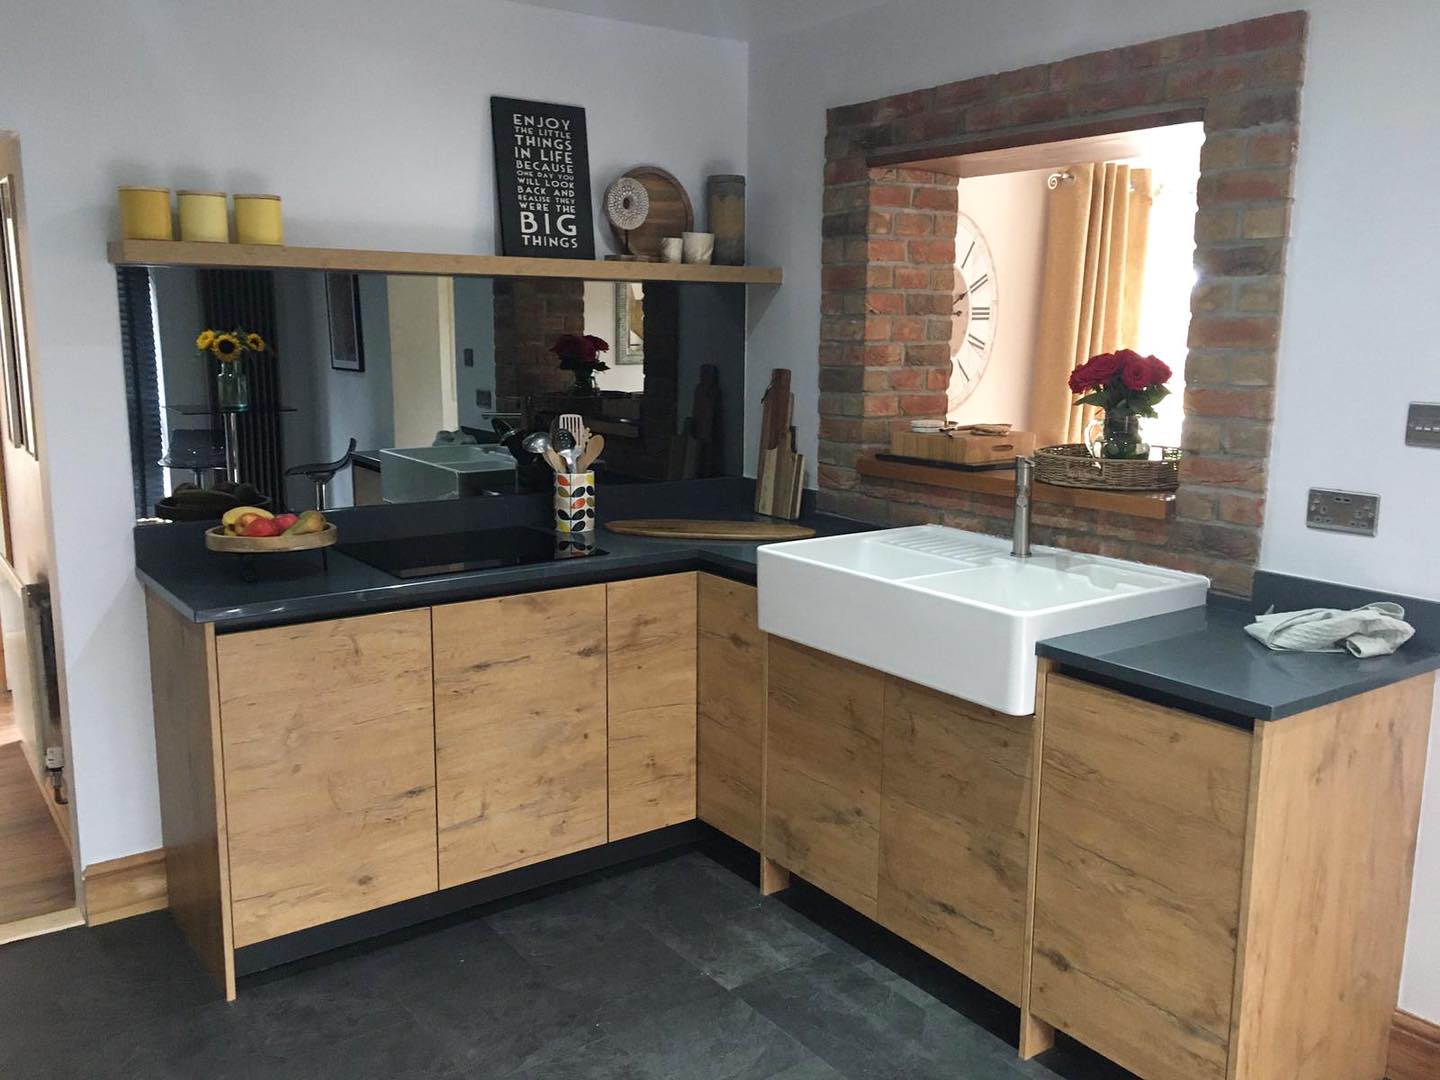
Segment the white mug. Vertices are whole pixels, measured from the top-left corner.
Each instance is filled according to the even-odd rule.
[[[661,260],[666,263],[681,263],[683,259],[683,248],[684,242],[681,237],[664,237],[661,242]]]
[[[714,233],[692,232],[684,232],[683,237],[683,256],[684,262],[694,264],[711,264],[713,255],[715,238]]]

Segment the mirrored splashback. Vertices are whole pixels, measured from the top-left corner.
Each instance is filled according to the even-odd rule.
[[[578,412],[606,444],[597,470],[603,483],[640,482],[742,473],[745,297],[743,287],[728,284],[591,282],[544,278],[495,278],[124,267],[118,271],[137,516],[203,520],[230,501],[290,509],[400,503],[549,489],[549,472],[540,458],[518,449],[521,433],[545,429],[558,414]],[[196,344],[206,330],[258,335],[263,347],[224,361]],[[555,346],[568,336],[590,341],[603,368],[588,373],[563,367]]]

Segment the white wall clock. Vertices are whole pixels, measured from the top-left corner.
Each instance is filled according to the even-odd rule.
[[[956,294],[951,308],[954,319],[951,342],[952,372],[948,392],[948,410],[952,413],[973,394],[985,373],[992,354],[997,323],[998,295],[994,258],[985,237],[976,223],[963,212],[958,215],[956,254]]]

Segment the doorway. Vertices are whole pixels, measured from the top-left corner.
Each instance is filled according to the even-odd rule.
[[[26,290],[24,208],[19,139],[0,131],[0,660],[5,672],[0,697],[0,943],[79,923],[70,808],[65,783],[65,754],[61,723],[59,669],[50,596],[53,563],[40,450],[30,334],[31,308]]]

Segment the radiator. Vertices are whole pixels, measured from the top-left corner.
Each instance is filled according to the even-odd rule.
[[[53,624],[48,583],[24,585],[7,562],[0,558],[0,629],[3,633],[3,647],[6,678],[11,691],[15,721],[27,761],[38,779],[45,780],[47,757],[54,763],[64,762],[60,728],[59,691],[55,655]]]

